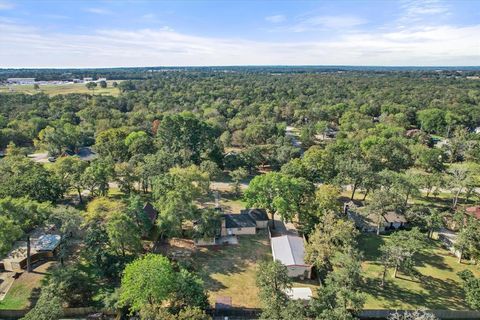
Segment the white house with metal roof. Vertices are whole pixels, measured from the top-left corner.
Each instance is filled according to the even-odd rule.
[[[295,277],[310,278],[312,266],[305,263],[304,259],[305,253],[304,241],[303,237],[288,235],[271,238],[272,255],[274,260],[277,260],[287,267],[289,277]]]

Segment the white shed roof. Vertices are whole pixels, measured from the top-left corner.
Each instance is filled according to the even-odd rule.
[[[295,300],[310,300],[312,297],[312,291],[310,288],[304,287],[300,287],[302,288],[296,288],[286,289],[285,292],[290,299]]]
[[[305,251],[304,246],[304,242],[303,238],[297,236],[285,235],[286,236],[275,237],[271,239],[271,245],[272,249],[273,259],[279,261],[283,264],[287,266],[298,265],[306,265],[304,259]]]

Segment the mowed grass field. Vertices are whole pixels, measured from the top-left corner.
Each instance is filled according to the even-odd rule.
[[[77,93],[83,94],[84,93],[99,95],[107,95],[118,96],[120,93],[119,89],[112,86],[113,81],[107,81],[107,88],[101,88],[97,86],[94,91],[87,89],[84,83],[68,84],[60,84],[56,85],[52,84],[44,85],[40,85],[40,90],[35,90],[32,85],[20,85],[4,86],[0,86],[0,93],[17,93],[36,94],[42,92],[49,95],[55,95]],[[121,81],[117,81],[118,84]]]
[[[415,309],[419,308],[460,310],[469,309],[466,303],[461,281],[456,273],[469,268],[478,278],[480,274],[478,266],[458,262],[456,257],[447,250],[441,247],[440,242],[435,240],[428,240],[426,247],[416,260],[416,269],[419,273],[419,277],[413,278],[399,272],[397,278],[393,278],[393,269],[388,270],[386,286],[382,290],[380,286],[383,267],[378,261],[381,254],[379,250],[380,246],[389,240],[389,236],[361,235],[360,242],[360,248],[364,253],[365,260],[362,265],[365,282],[363,290],[368,295],[364,309]]]

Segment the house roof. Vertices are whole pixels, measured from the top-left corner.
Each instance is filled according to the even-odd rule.
[[[224,214],[223,216],[225,219],[225,224],[226,228],[241,228],[256,227],[256,223],[255,222],[249,215],[237,214]]]
[[[478,219],[480,219],[480,206],[472,206],[474,207],[470,207],[466,208],[466,213]]]
[[[146,213],[148,217],[152,222],[153,223],[156,219],[158,215],[158,211],[150,204],[152,203],[146,203],[143,208],[144,212]]]
[[[275,237],[271,239],[271,245],[272,249],[273,259],[279,261],[283,264],[287,266],[298,265],[306,265],[304,260],[305,252],[304,246],[304,242],[303,238],[297,236],[285,235],[286,236]]]
[[[394,223],[398,222],[407,223],[405,216],[392,211],[393,212],[388,212],[388,213],[384,215],[384,218],[387,223]]]
[[[289,298],[293,300],[309,300],[313,297],[312,291],[310,288],[304,287],[296,287],[289,289],[285,289],[284,291]]]
[[[45,234],[47,235],[42,235],[35,241],[33,241],[33,245],[37,251],[53,251],[59,244],[61,239],[61,235]]]
[[[241,210],[241,214],[245,214],[250,216],[253,220],[258,221],[268,221],[269,219],[267,213],[265,209],[253,208],[251,209],[247,209]]]

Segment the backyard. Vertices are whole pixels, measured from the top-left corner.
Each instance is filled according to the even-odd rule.
[[[439,241],[428,240],[426,247],[416,260],[415,266],[420,275],[416,278],[399,273],[396,279],[392,278],[393,270],[389,270],[384,290],[380,286],[383,267],[378,261],[381,254],[379,248],[385,241],[389,241],[389,236],[361,235],[360,242],[360,248],[364,253],[363,274],[365,278],[364,290],[367,294],[365,309],[411,309],[416,308],[439,309],[450,309],[455,310],[468,309],[460,280],[456,273],[465,269],[469,269],[478,277],[480,273],[477,266],[464,263],[458,263],[458,259],[447,250],[442,248]]]
[[[33,272],[29,273],[24,272],[19,278],[15,280],[5,297],[0,303],[0,309],[13,309],[15,310],[28,308],[31,304],[38,294],[41,286],[41,281],[45,276],[50,268],[56,263],[54,262],[47,262],[34,269]]]

